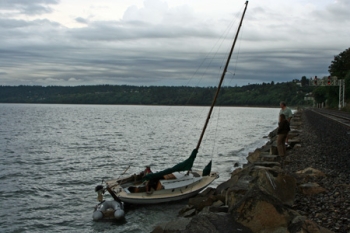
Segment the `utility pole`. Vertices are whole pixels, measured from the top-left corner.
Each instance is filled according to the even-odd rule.
[[[345,107],[345,81],[344,79],[340,79],[339,81],[338,79],[339,91],[339,111],[340,109]]]

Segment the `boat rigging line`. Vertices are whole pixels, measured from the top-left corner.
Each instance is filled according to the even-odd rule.
[[[221,88],[222,83],[226,73],[230,60],[232,54],[237,40],[240,29],[242,25],[243,19],[248,5],[248,1],[246,1],[246,5],[243,13],[241,19],[236,35],[234,40],[228,57],[226,62],[225,67],[222,73],[221,77],[216,93],[213,101],[210,108],[206,121],[199,139],[196,149],[198,150],[200,146],[206,129],[210,118],[219,93]]]

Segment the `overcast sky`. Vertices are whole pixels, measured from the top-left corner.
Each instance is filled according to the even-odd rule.
[[[168,85],[213,86],[217,84],[223,64],[232,43],[245,4],[245,0],[74,0],[0,0],[0,85],[58,85],[69,86],[97,84],[159,86]],[[307,77],[328,75],[328,67],[335,56],[350,47],[350,0],[250,0],[240,34],[224,84],[232,86],[266,82],[283,82]]]

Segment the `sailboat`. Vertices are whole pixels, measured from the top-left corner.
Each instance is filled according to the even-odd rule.
[[[192,167],[195,160],[211,115],[214,107],[231,58],[247,7],[249,1],[246,1],[245,6],[237,32],[235,37],[223,71],[218,86],[202,131],[196,147],[188,158],[172,167],[155,173],[145,174],[142,172],[123,178],[114,179],[105,181],[105,187],[99,189],[101,195],[101,189],[104,193],[106,189],[114,199],[114,201],[135,204],[155,204],[185,199],[194,196],[207,187],[216,179],[219,177],[219,173],[211,171],[212,160],[202,171],[193,171]]]

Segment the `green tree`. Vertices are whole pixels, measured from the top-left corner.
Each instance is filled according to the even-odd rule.
[[[327,87],[322,86],[317,88],[313,91],[314,98],[316,103],[321,103],[326,101],[327,97]]]
[[[302,87],[310,85],[309,84],[309,80],[305,77],[307,76],[303,76],[301,79],[301,83]]]
[[[345,78],[346,74],[350,71],[350,48],[347,49],[339,54],[339,55],[334,56],[334,59],[329,67],[329,72],[332,76],[336,76],[341,79]]]
[[[339,107],[338,106],[339,100],[339,87],[335,86],[330,86],[332,87],[327,87],[327,103],[328,107],[335,108]]]

